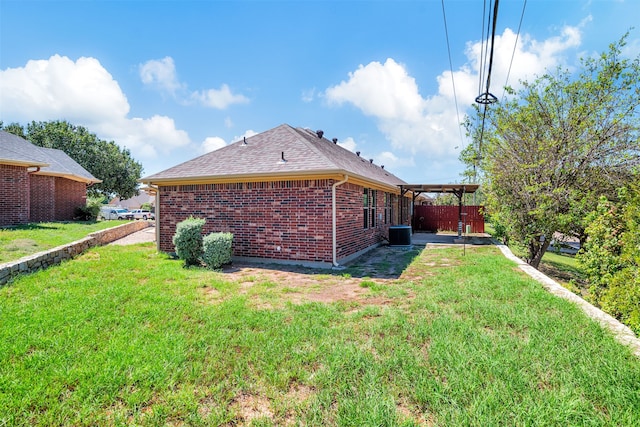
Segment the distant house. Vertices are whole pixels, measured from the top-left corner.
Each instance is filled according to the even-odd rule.
[[[118,197],[115,197],[109,201],[109,205],[114,206],[125,208],[130,210],[133,209],[138,209],[144,204],[150,204],[153,208],[155,205],[155,194],[147,188],[142,188],[139,195],[123,200]]]
[[[337,145],[337,141],[324,138],[322,133],[284,124],[140,180],[157,190],[156,214],[159,250],[173,252],[172,238],[179,222],[191,216],[206,218],[205,232],[230,232],[234,234],[233,252],[236,259],[272,261],[328,267],[353,258],[388,238],[388,228],[394,224],[409,224],[411,197],[401,197],[398,185],[406,183],[378,165]]]
[[[38,147],[22,138],[0,130],[0,226],[12,225],[35,222],[70,220],[74,218],[75,208],[86,204],[86,190],[88,185],[101,182],[93,176],[61,150]]]

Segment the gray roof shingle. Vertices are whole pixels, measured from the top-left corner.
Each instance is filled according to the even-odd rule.
[[[246,143],[239,141],[158,173],[142,178],[141,182],[150,183],[196,180],[200,181],[221,179],[254,177],[264,175],[271,176],[339,174],[345,174],[378,184],[395,187],[405,182],[381,167],[324,138],[320,138],[316,133],[308,129],[294,128],[286,124],[281,125],[246,139]]]
[[[4,131],[0,131],[0,163],[19,165],[29,167],[40,167],[39,175],[61,176],[72,180],[90,183],[96,183],[101,182],[64,152],[58,149],[39,147],[20,137]]]

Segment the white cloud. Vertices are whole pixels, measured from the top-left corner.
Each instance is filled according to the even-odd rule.
[[[443,159],[459,155],[455,148],[461,145],[461,130],[459,124],[467,110],[479,93],[479,82],[478,67],[481,49],[480,42],[468,44],[465,51],[468,62],[453,73],[455,83],[459,115],[456,109],[450,70],[444,71],[437,77],[438,93],[422,97],[417,82],[407,71],[405,66],[390,58],[383,63],[373,61],[366,65],[360,65],[356,71],[350,72],[347,80],[326,89],[324,96],[330,105],[352,104],[368,116],[374,117],[380,130],[390,142],[394,149],[414,155],[420,153],[430,159]],[[564,52],[580,45],[581,32],[579,27],[564,27],[559,35],[542,41],[537,41],[526,35],[520,36],[515,50],[516,34],[508,28],[495,38],[494,55],[490,91],[500,99],[511,63],[509,84],[517,88],[519,80],[528,79],[562,63]],[[485,91],[486,79],[480,91]],[[391,165],[393,158],[384,161]]]
[[[310,103],[311,102],[315,99],[316,89],[315,87],[310,89],[304,90],[302,91],[301,100],[306,103]]]
[[[144,84],[153,86],[165,91],[175,96],[176,91],[182,88],[183,86],[178,80],[173,58],[166,56],[168,57],[158,60],[150,60],[139,66],[139,70],[141,79]]]
[[[239,94],[233,94],[228,85],[223,84],[220,89],[210,89],[202,91],[198,91],[192,92],[191,97],[192,100],[196,101],[205,106],[220,109],[224,109],[233,104],[241,104],[248,103],[249,99],[243,95]]]
[[[81,57],[75,62],[65,56],[54,55],[47,60],[31,60],[23,67],[0,70],[0,116],[18,121],[45,120],[51,118],[65,118],[71,121],[85,121],[89,119],[108,120],[113,118],[126,116],[129,111],[129,105],[125,96],[109,72],[103,68],[98,60],[94,58]]]
[[[223,138],[219,137],[208,137],[201,143],[201,149],[203,153],[208,153],[214,151],[223,147],[227,145]]]
[[[231,118],[230,117],[226,117],[224,120],[224,124],[226,128],[230,128],[233,127],[233,122]]]
[[[397,170],[403,167],[414,167],[415,163],[413,157],[403,158],[399,158],[393,153],[389,151],[385,151],[380,153],[376,156],[376,164],[384,165],[386,169]]]
[[[342,147],[352,152],[356,151],[357,144],[353,138],[352,137],[348,137],[341,141],[339,140],[337,144]]]
[[[241,140],[244,138],[248,138],[252,136],[257,135],[258,133],[252,130],[246,130],[245,133],[239,136],[235,136],[232,140],[234,142],[236,142]]]
[[[139,69],[140,77],[143,83],[156,89],[170,94],[181,102],[187,104],[195,102],[203,106],[223,110],[233,104],[244,104],[249,102],[248,98],[241,94],[233,94],[228,84],[222,84],[220,89],[206,89],[198,91],[189,91],[187,84],[178,80],[175,63],[172,57],[168,56],[162,59],[153,59],[139,65]]]
[[[384,64],[377,62],[372,62],[365,66],[360,65],[357,71],[349,73],[349,80],[327,89],[325,94],[329,102],[340,104],[350,102],[360,109],[366,114],[387,120],[415,117],[422,109],[423,100],[418,92],[418,88],[414,78],[408,75],[403,65],[397,63],[389,57]]]
[[[156,158],[159,153],[167,154],[173,149],[190,143],[188,135],[185,131],[177,129],[173,119],[165,116],[155,116],[148,118],[128,118],[130,107],[125,95],[116,81],[97,59],[89,57],[81,57],[76,62],[65,56],[55,55],[45,60],[31,60],[23,67],[0,70],[0,116],[3,120],[20,122],[58,120],[67,120],[76,125],[83,125],[103,139],[112,140],[131,150],[134,158],[141,160]]]

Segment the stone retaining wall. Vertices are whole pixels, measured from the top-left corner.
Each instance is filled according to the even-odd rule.
[[[12,278],[20,274],[28,273],[57,264],[64,260],[71,259],[92,247],[106,244],[148,227],[150,223],[146,221],[133,221],[128,223],[100,231],[93,232],[83,239],[79,240],[22,258],[18,260],[0,264],[0,286],[4,285]]]

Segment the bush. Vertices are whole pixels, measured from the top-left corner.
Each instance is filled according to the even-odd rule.
[[[203,243],[203,252],[202,259],[208,268],[213,269],[219,268],[223,265],[231,262],[233,233],[211,233],[204,238]]]
[[[203,251],[203,246],[202,229],[205,223],[204,219],[191,217],[178,223],[172,240],[175,247],[177,256],[184,261],[185,266],[195,265],[199,264]]]
[[[577,259],[585,274],[589,287],[589,300],[627,325],[636,333],[640,333],[640,271],[640,188],[633,186],[620,190],[620,201],[612,202],[602,198],[597,208],[588,218],[587,234],[588,238],[583,248],[578,254]]]
[[[96,221],[99,214],[102,203],[102,198],[88,198],[85,206],[80,206],[75,208],[74,213],[74,219],[81,221]]]

